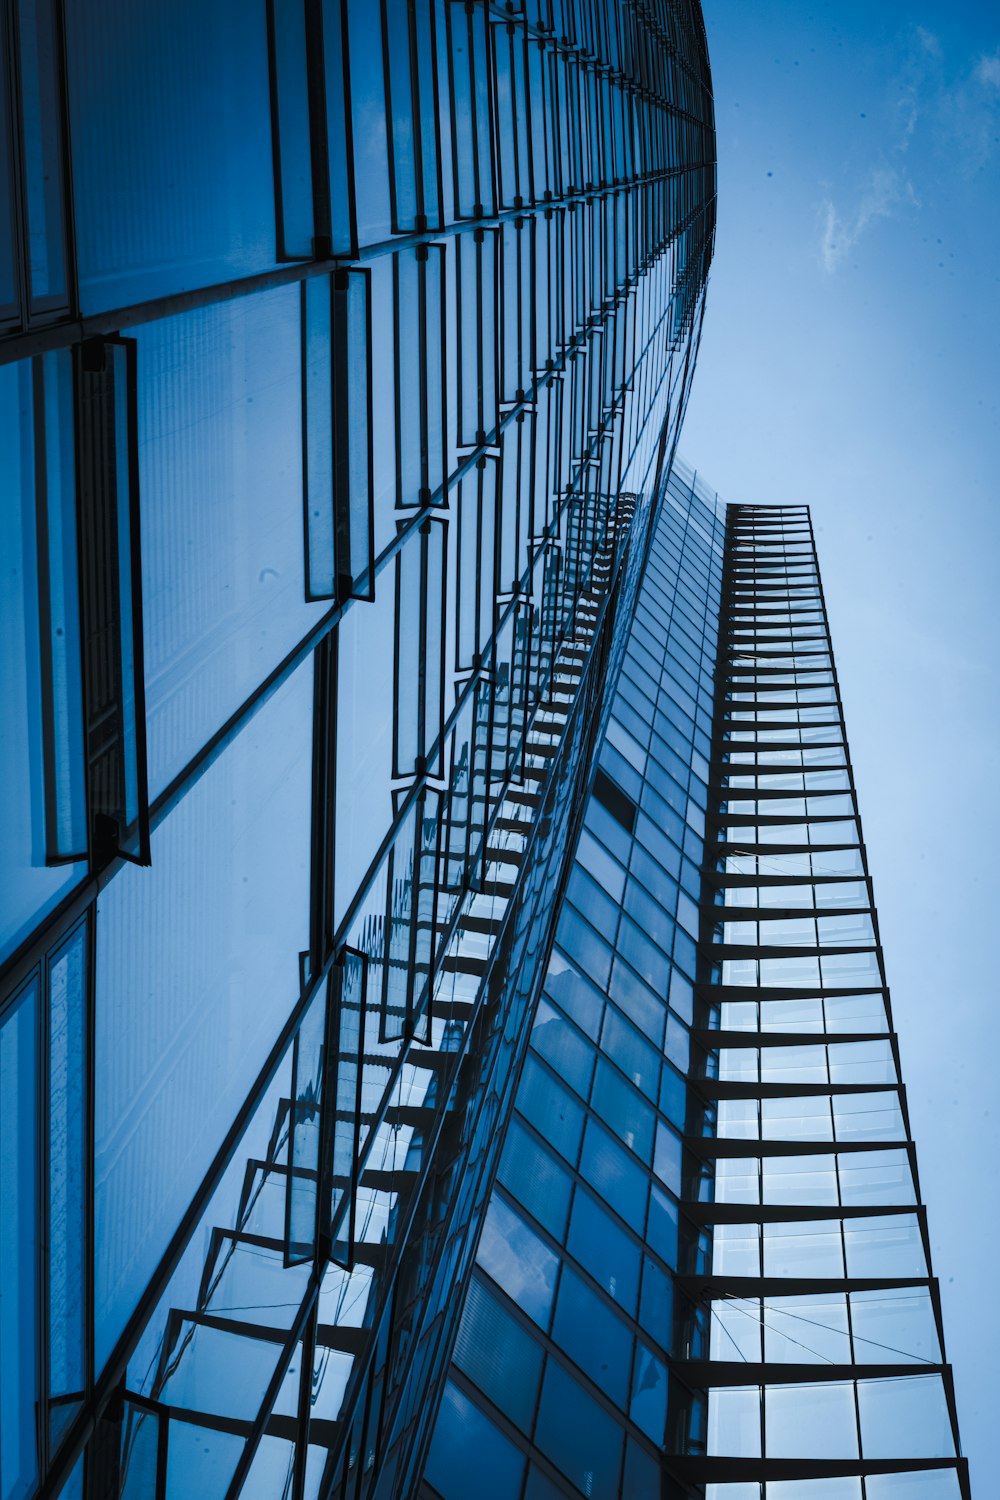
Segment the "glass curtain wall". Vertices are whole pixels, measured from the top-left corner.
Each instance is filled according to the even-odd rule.
[[[494,1189],[465,1293],[462,1320],[420,1491],[425,1500],[462,1500],[473,1468],[484,1500],[550,1500],[557,1496],[623,1496],[639,1500],[969,1500],[909,1122],[808,509],[725,506],[680,462],[670,478],[583,824]]]
[[[698,4],[533,0],[523,8],[450,0],[184,0],[141,5],[9,0],[0,36],[0,380],[3,669],[0,678],[0,757],[7,797],[0,829],[0,1102],[1,1122],[0,1496],[301,1496],[403,1494],[422,1435],[421,1383],[447,1364],[453,1284],[465,1274],[551,934],[545,913],[564,881],[566,861],[693,371],[714,229],[714,128],[707,54]]]
[[[715,733],[696,1013],[700,1064],[691,1089],[703,1106],[699,1131],[687,1144],[700,1165],[687,1193],[698,1228],[697,1259],[685,1284],[699,1309],[674,1370],[692,1389],[707,1391],[707,1427],[671,1465],[673,1474],[713,1500],[765,1500],[812,1495],[839,1500],[969,1500],[968,1473],[960,1454],[952,1372],[945,1361],[939,1289],[931,1273],[926,1213],[921,1201],[911,1130],[809,511],[806,507],[733,506],[728,514]]]
[[[684,1228],[688,1077],[695,1048],[694,1012],[725,518],[724,507],[679,464],[672,473],[632,622],[626,655],[586,811],[500,1165],[470,1279],[449,1379],[425,1468],[422,1496],[464,1500],[473,1466],[482,1500],[535,1500],[555,1496],[628,1496],[630,1500],[658,1500],[665,1492],[664,1455],[704,1423],[704,1401],[672,1375],[678,1328],[684,1325],[683,1274],[692,1233]]]

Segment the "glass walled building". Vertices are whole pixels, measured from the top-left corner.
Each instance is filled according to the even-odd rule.
[[[0,1497],[410,1497],[419,1478],[551,945],[552,925],[625,646],[697,351],[714,224],[714,124],[704,32],[696,0],[534,0],[520,8],[474,0],[142,0],[9,0],[0,31],[0,557],[0,772]]]
[[[969,1500],[968,1470],[958,1447],[957,1416],[878,933],[808,508],[728,507],[678,463],[657,526],[544,982],[421,1488],[421,1500],[462,1500],[474,1470],[477,1500],[552,1500],[558,1496],[620,1496],[648,1500]]]

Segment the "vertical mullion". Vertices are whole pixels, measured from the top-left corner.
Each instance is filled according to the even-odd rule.
[[[313,256],[318,259],[326,258],[334,254],[326,82],[326,44],[324,30],[322,0],[305,0],[306,63],[314,231],[313,236]]]
[[[78,346],[76,379],[78,527],[83,658],[82,666],[90,830],[93,860],[100,866],[116,855],[137,864],[150,863],[149,809],[147,784],[138,477],[136,366],[134,340],[107,338]],[[135,851],[122,845],[135,842]]]

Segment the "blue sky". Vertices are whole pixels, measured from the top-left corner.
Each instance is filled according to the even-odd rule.
[[[992,952],[1000,926],[992,869],[1000,839],[1000,716],[997,671],[1000,527],[1000,4],[881,0],[704,0],[719,131],[719,222],[703,341],[681,452],[729,501],[811,504],[814,519],[933,1246],[964,1439],[977,1498],[1000,1494],[1000,1449],[995,1430],[1000,1302],[994,1292],[1000,1222],[1000,1106],[997,999]]]

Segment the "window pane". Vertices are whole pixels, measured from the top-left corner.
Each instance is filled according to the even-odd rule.
[[[0,779],[4,792],[4,813],[0,821],[0,957],[5,956],[31,931],[39,917],[54,906],[85,872],[82,864],[46,867],[46,835],[41,769],[44,762],[42,743],[42,687],[39,630],[38,561],[32,444],[32,393],[29,363],[0,365],[0,544],[4,567],[0,604]]]
[[[85,1113],[86,1105],[85,1034],[88,932],[81,926],[49,962],[49,1228],[49,1399],[82,1395],[84,1380]],[[77,1400],[50,1407],[50,1431],[54,1437],[74,1413]]]
[[[865,1458],[940,1458],[953,1456],[955,1447],[942,1378],[937,1374],[908,1376],[903,1378],[859,1381],[857,1386],[863,1450]]]
[[[308,662],[273,696],[154,834],[151,870],[124,869],[101,896],[97,934],[95,1139],[96,1331],[98,1367],[106,1357],[300,990],[297,955],[308,947],[313,675]]]
[[[12,209],[12,198],[9,84],[7,46],[0,48],[0,204],[3,208],[0,212],[0,322],[5,323],[16,318],[18,313],[16,297],[14,255],[14,231],[15,221]]]
[[[846,1458],[858,1456],[858,1445],[853,1386],[849,1382],[811,1386],[767,1387],[765,1416],[768,1456],[784,1458]]]
[[[455,1347],[454,1361],[511,1420],[524,1429],[530,1429],[541,1374],[542,1350],[531,1334],[517,1322],[483,1278],[475,1274],[471,1280]]]
[[[288,287],[146,325],[137,330],[140,484],[150,793],[154,798],[329,607],[305,602],[302,484],[300,304],[298,288]]]
[[[561,1238],[565,1230],[572,1187],[571,1177],[538,1139],[530,1134],[515,1117],[509,1128],[497,1178],[551,1234]]]
[[[86,314],[114,308],[268,269],[275,264],[275,213],[265,8],[233,0],[156,0],[141,6],[118,0],[95,9],[85,0],[68,0],[66,18],[75,208],[81,304]]]
[[[477,1261],[523,1311],[543,1326],[547,1326],[555,1287],[558,1258],[502,1199],[494,1196],[489,1208],[478,1248]]]
[[[638,1290],[640,1254],[638,1245],[614,1222],[592,1196],[578,1188],[575,1197],[569,1233],[568,1248],[574,1257],[627,1312],[634,1314]]]
[[[587,1495],[614,1495],[618,1493],[623,1439],[623,1432],[608,1413],[583,1391],[576,1381],[550,1358],[545,1376],[535,1439],[536,1443],[569,1478]]]
[[[554,1339],[594,1382],[620,1407],[626,1405],[632,1348],[632,1336],[627,1324],[567,1265],[561,1278],[552,1333]]]
[[[525,1458],[468,1397],[450,1381],[446,1386],[425,1471],[428,1481],[447,1500],[465,1500],[469,1493],[470,1476],[474,1475],[477,1500],[508,1500],[519,1493],[525,1466]]]
[[[62,121],[58,73],[58,41],[53,0],[37,0],[18,9],[21,74],[21,100],[24,122],[25,181],[28,230],[28,270],[32,303],[45,307],[64,307],[67,301],[61,130]]]
[[[4,1437],[0,1449],[0,1495],[21,1497],[33,1489],[36,1472],[35,1407],[38,1363],[36,1341],[36,1273],[38,1202],[36,1146],[36,1103],[38,982],[33,980],[5,1017],[0,1030],[0,1222],[0,1392],[0,1428]]]

